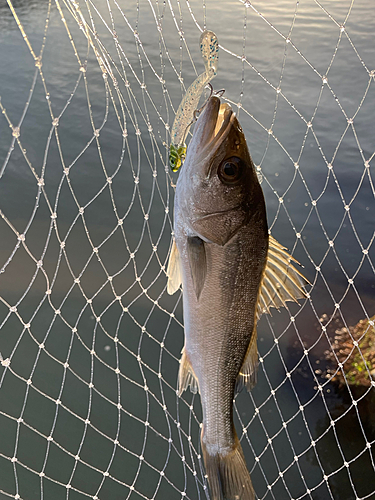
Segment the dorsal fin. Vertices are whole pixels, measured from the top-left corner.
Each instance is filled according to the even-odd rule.
[[[181,285],[182,281],[181,265],[180,260],[179,253],[174,239],[173,242],[168,264],[167,269],[168,282],[167,283],[167,292],[171,295],[175,293]]]
[[[310,282],[293,266],[292,262],[299,264],[286,250],[286,249],[271,236],[269,236],[269,246],[266,264],[259,292],[257,307],[257,319],[264,313],[270,313],[270,307],[280,308],[286,305],[286,301],[293,301],[297,302],[298,299],[306,297],[304,286]]]

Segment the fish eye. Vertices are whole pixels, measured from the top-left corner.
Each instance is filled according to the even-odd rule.
[[[224,160],[220,165],[218,169],[218,176],[221,181],[225,184],[235,184],[240,178],[242,174],[243,170],[243,163],[241,159],[237,157],[231,157]]]

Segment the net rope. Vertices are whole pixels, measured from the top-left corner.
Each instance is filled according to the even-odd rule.
[[[206,27],[215,31],[220,43],[220,85],[227,88],[223,98],[236,109],[265,193],[270,231],[304,266],[304,273],[312,284],[306,300],[261,319],[258,326],[260,366],[259,382],[251,394],[240,392],[234,402],[236,424],[258,499],[375,499],[374,426],[364,413],[370,400],[374,405],[375,375],[360,344],[374,327],[374,233],[375,190],[372,176],[375,87],[373,24],[366,0],[340,2],[282,2],[289,15],[278,17],[278,2],[239,1],[221,5],[229,22],[220,25],[214,0],[156,0],[49,0],[37,5],[9,0],[1,11],[7,25],[0,36],[2,65],[11,68],[0,79],[0,436],[0,498],[31,499],[210,498],[199,445],[201,410],[199,398],[186,391],[180,399],[175,393],[183,333],[181,291],[170,297],[166,292],[166,268],[171,245],[174,188],[177,177],[168,167],[169,134],[177,107],[187,87],[200,71],[199,35]],[[339,326],[352,342],[348,356],[355,355],[368,383],[360,392],[349,379],[333,336]],[[369,321],[359,338],[350,327],[363,318]],[[332,381],[341,374],[344,386],[339,393]],[[318,54],[321,32],[329,42]],[[331,352],[330,371],[324,355]]]

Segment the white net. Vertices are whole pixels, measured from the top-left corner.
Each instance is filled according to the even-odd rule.
[[[219,73],[214,83],[239,116],[254,161],[262,178],[271,232],[302,263],[313,288],[305,302],[261,319],[258,328],[260,361],[259,382],[250,395],[242,391],[235,400],[236,424],[258,499],[375,499],[374,427],[374,367],[368,354],[374,341],[373,322],[366,322],[358,335],[350,326],[375,314],[374,224],[375,196],[371,165],[375,152],[374,130],[375,82],[375,22],[372,0],[311,1],[117,0],[2,0],[0,7],[0,273],[0,498],[31,499],[210,498],[199,445],[200,399],[186,391],[181,399],[176,396],[177,375],[183,339],[181,294],[167,295],[165,270],[171,241],[175,175],[168,168],[169,131],[185,89],[203,69],[197,40],[205,27],[216,32],[220,45]],[[354,360],[351,375],[344,367],[349,358]],[[341,390],[331,381],[341,377]]]

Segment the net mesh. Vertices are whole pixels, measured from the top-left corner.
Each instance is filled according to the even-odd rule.
[[[319,2],[315,1],[226,2],[175,0],[53,0],[41,2],[8,0],[1,7],[0,170],[0,498],[31,499],[210,498],[199,445],[201,410],[199,398],[187,392],[179,399],[175,393],[183,333],[181,293],[166,294],[166,264],[171,244],[173,200],[176,177],[168,168],[169,131],[182,95],[202,68],[198,45],[199,35],[206,27],[216,32],[220,45],[220,70],[214,86],[227,89],[223,98],[237,111],[264,189],[271,232],[301,263],[312,286],[306,301],[261,319],[258,326],[260,362],[259,382],[250,395],[242,391],[235,399],[235,420],[258,499],[375,499],[374,426],[372,419],[375,379],[368,352],[372,352],[374,303],[374,227],[375,193],[371,170],[374,154],[374,18],[370,1]],[[360,319],[366,319],[360,332],[352,327]],[[344,364],[354,359],[350,375]],[[341,380],[340,390],[332,381]],[[363,383],[355,385],[359,373]]]

